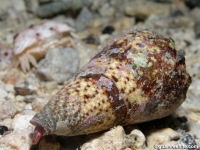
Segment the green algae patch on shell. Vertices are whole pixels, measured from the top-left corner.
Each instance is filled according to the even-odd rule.
[[[175,111],[182,103],[185,99],[187,90],[191,82],[191,78],[186,71],[184,53],[175,51],[175,45],[173,40],[156,34],[148,30],[141,30],[139,31],[131,31],[124,34],[107,45],[87,64],[50,100],[45,107],[36,114],[30,122],[36,126],[34,133],[33,141],[38,141],[41,137],[41,128],[43,128],[45,132],[44,134],[54,134],[70,136],[93,133],[107,129],[117,125],[125,125],[143,122],[167,116]]]

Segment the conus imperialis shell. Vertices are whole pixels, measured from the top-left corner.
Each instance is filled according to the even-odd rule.
[[[125,125],[139,123],[167,116],[176,110],[182,103],[185,99],[187,90],[191,82],[191,78],[186,71],[185,60],[183,52],[175,50],[175,44],[173,40],[156,34],[148,30],[142,30],[138,31],[131,31],[122,35],[106,46],[95,56],[91,60],[88,64],[71,79],[68,82],[45,106],[45,107],[36,114],[30,122],[36,126],[33,137],[33,142],[35,145],[43,135],[52,134],[70,136],[93,133],[107,129],[117,125]]]

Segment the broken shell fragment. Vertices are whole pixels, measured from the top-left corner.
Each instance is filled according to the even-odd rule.
[[[139,123],[164,117],[174,112],[182,103],[185,99],[187,90],[191,82],[191,78],[186,71],[184,55],[182,52],[177,53],[174,42],[171,38],[167,38],[156,34],[148,30],[143,30],[139,31],[131,31],[122,35],[106,46],[80,71],[47,103],[45,107],[36,114],[30,122],[36,126],[33,139],[33,144],[36,144],[39,139],[44,135],[51,134],[70,136],[93,133],[111,128],[117,125],[126,125]]]

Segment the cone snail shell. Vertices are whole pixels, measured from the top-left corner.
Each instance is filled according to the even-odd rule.
[[[191,78],[186,71],[184,53],[175,50],[175,44],[173,40],[156,34],[148,30],[141,30],[139,31],[131,31],[122,35],[106,46],[95,56],[91,60],[90,62],[71,79],[68,82],[33,118],[30,122],[36,126],[35,129],[33,139],[33,143],[36,144],[43,135],[52,134],[70,136],[93,133],[107,129],[117,125],[126,125],[139,123],[164,117],[174,112],[182,103],[185,99],[187,90],[191,82]]]

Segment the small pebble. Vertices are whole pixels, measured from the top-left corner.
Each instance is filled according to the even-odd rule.
[[[21,96],[31,95],[35,93],[36,92],[26,87],[14,87],[16,94],[17,95],[23,95]]]
[[[190,134],[187,134],[186,136],[181,139],[183,143],[184,143],[188,146],[195,146],[196,144],[195,140],[193,138]],[[193,150],[193,148],[188,148],[188,150]]]
[[[151,1],[141,0],[136,0],[132,1],[126,1],[124,5],[125,5],[124,11],[126,15],[131,16],[137,17],[135,18],[139,20],[144,20],[149,17],[152,13],[153,14],[164,17],[164,16],[168,16],[171,10],[170,7],[170,5],[166,3],[159,3]]]
[[[103,29],[102,34],[112,34],[114,31],[115,30],[113,26],[107,26]]]
[[[32,13],[36,13],[39,6],[39,2],[36,0],[24,0],[24,2],[26,6],[27,11]]]
[[[14,86],[11,84],[5,84],[5,90],[8,92],[14,93]]]
[[[32,125],[30,124],[29,121],[32,117],[32,115],[16,115],[13,120],[12,126],[13,130],[19,130],[17,129],[24,130],[26,129],[30,126]]]
[[[5,120],[3,119],[11,118],[16,114],[17,110],[15,107],[16,106],[11,100],[7,100],[3,102],[0,106],[0,121]]]
[[[2,99],[6,97],[7,95],[7,93],[5,89],[1,88],[0,93],[0,98],[2,98]]]
[[[64,12],[68,9],[68,5],[65,2],[61,1],[56,1],[42,5],[38,7],[37,12],[38,17],[43,18],[48,18]]]
[[[155,149],[155,145],[168,145],[165,143],[168,143],[174,141],[174,140],[179,138],[179,136],[178,132],[177,132],[170,128],[164,128],[160,130],[154,130],[148,131],[150,132],[146,135],[146,139],[148,140],[146,140],[148,148],[151,150]]]
[[[194,21],[196,23],[200,22],[200,14],[199,16],[200,12],[200,7],[197,7],[195,8],[190,11],[190,15],[191,17]]]
[[[38,74],[39,74],[44,77],[44,79],[51,81],[55,81],[59,83],[62,83],[70,78],[77,72],[79,65],[79,55],[77,51],[75,49],[67,47],[63,48],[59,47],[61,48],[55,48],[49,49],[44,59],[41,60],[38,64],[38,69],[37,67]]]
[[[24,107],[24,110],[32,110],[32,106],[30,103],[28,104]]]
[[[18,95],[15,97],[16,102],[24,102],[25,98],[24,96]]]
[[[113,7],[107,3],[104,3],[102,7],[100,8],[99,9],[99,14],[103,17],[113,17],[114,16],[116,11],[114,7]]]
[[[4,119],[4,120],[0,122],[0,126],[5,126],[9,129],[13,127],[12,126],[13,119],[9,118],[8,118]]]
[[[105,43],[109,40],[110,36],[109,34],[102,34],[102,36],[101,34],[99,38],[100,44],[103,44],[101,45],[105,44],[107,44]]]
[[[78,15],[76,19],[76,29],[79,31],[81,31],[85,30],[85,29],[90,22],[92,20],[93,16],[92,12],[86,7],[83,7]]]
[[[22,114],[23,115],[35,115],[35,111],[31,110],[32,109],[27,109],[23,111]],[[31,108],[32,108],[32,107],[31,106]]]
[[[7,130],[8,132],[8,127],[4,126],[0,126],[0,134],[3,135]]]

